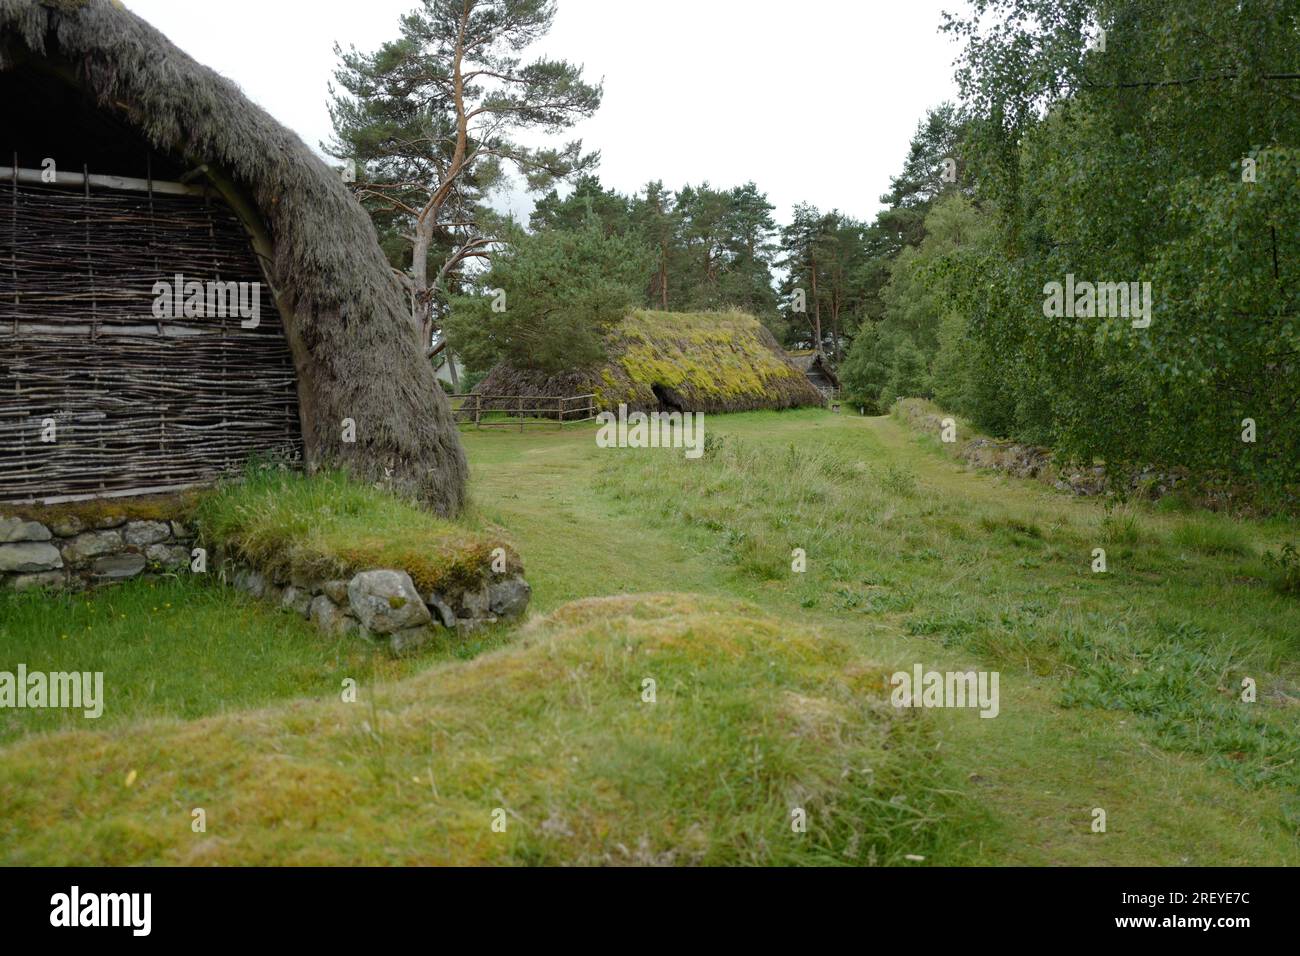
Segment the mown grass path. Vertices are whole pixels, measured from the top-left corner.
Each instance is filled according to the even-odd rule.
[[[788,621],[806,623],[860,644],[872,658],[898,669],[995,669],[1001,672],[1001,715],[989,721],[972,711],[929,711],[959,804],[937,863],[1250,865],[1300,862],[1300,801],[1291,785],[1297,772],[1285,739],[1298,731],[1299,602],[1267,590],[1258,556],[1296,534],[1294,526],[1278,521],[1232,527],[1223,519],[1134,506],[1108,516],[1101,503],[1063,496],[1040,484],[969,472],[892,419],[838,416],[817,412],[710,417],[708,430],[747,452],[704,481],[674,452],[597,449],[592,430],[466,433],[475,501],[483,516],[509,529],[526,561],[540,612],[587,595],[688,590],[741,597]],[[814,538],[806,576],[781,567],[801,536]],[[1240,707],[1265,708],[1270,736],[1255,748],[1255,724],[1237,724]],[[1236,679],[1244,672],[1258,680],[1260,703],[1240,704]],[[842,525],[816,526],[835,512],[818,496],[845,493]],[[1108,548],[1109,574],[1094,576],[1089,563],[1094,546]],[[835,481],[798,506],[795,493],[829,476]],[[1093,833],[1093,808],[1106,810],[1106,833]],[[861,521],[851,495],[862,487]]]

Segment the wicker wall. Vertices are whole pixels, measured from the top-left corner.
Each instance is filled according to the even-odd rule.
[[[207,483],[257,453],[302,454],[293,360],[269,289],[262,286],[260,326],[243,329],[238,316],[156,319],[154,285],[180,274],[200,282],[263,282],[262,274],[239,220],[217,199],[72,189],[0,183],[0,501],[44,500],[180,488]],[[43,443],[43,425],[53,418],[58,440]]]

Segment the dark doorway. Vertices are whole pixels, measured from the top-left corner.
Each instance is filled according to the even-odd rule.
[[[658,410],[662,412],[671,412],[684,413],[686,409],[680,395],[669,387],[655,382],[652,386],[652,390],[658,401]]]

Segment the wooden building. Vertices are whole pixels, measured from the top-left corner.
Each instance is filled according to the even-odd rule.
[[[770,331],[752,316],[739,312],[681,313],[636,309],[610,330],[605,340],[606,362],[594,368],[575,368],[552,374],[500,364],[475,388],[484,409],[553,408],[555,398],[592,394],[597,408],[613,411],[622,403],[632,410],[723,413],[765,409],[785,409],[822,404],[821,396],[792,364]],[[530,406],[526,398],[538,399]]]
[[[467,468],[446,398],[418,347],[403,298],[368,217],[338,174],[224,78],[193,61],[148,24],[112,0],[0,0],[0,466],[0,502],[41,502],[168,491],[209,483],[257,454],[301,459],[309,469],[340,466],[363,480],[379,480],[447,515],[460,509]]]

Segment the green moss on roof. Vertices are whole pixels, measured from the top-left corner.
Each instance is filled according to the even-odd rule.
[[[769,331],[752,316],[737,311],[688,313],[637,310],[628,315],[610,334],[607,341],[608,361],[600,367],[552,377],[499,365],[476,389],[481,395],[554,396],[594,392],[601,407],[611,409],[622,403],[634,409],[649,410],[659,408],[656,385],[685,410],[707,412],[777,409],[822,404],[822,399],[800,370],[794,367]]]

